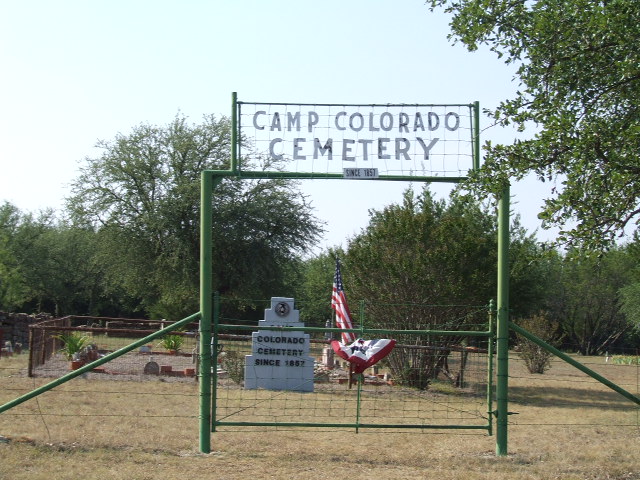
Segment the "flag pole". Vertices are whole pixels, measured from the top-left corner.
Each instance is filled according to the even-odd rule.
[[[353,363],[349,362],[349,375],[348,388],[351,389],[353,384]]]
[[[352,381],[353,373],[353,364],[350,362],[348,362],[349,366],[348,377],[348,389],[351,389],[353,380]],[[336,310],[332,308],[332,327],[337,327],[337,321],[336,323],[337,315]],[[339,335],[340,341],[344,341],[342,339],[342,333],[337,334]],[[336,258],[336,262],[339,262],[339,258],[337,256]]]

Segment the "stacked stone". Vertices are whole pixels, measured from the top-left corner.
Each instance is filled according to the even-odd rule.
[[[10,342],[14,349],[16,345],[22,345],[23,348],[28,348],[29,338],[29,325],[53,318],[48,314],[44,313],[35,315],[31,315],[24,313],[10,313],[0,312],[0,337],[3,347],[6,342]]]

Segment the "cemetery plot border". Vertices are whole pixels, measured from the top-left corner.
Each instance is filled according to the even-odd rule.
[[[147,335],[170,326],[173,322],[162,320],[119,319],[100,317],[69,316],[40,322],[30,326],[29,359],[28,375],[32,377],[60,377],[73,370],[115,351]],[[193,381],[197,379],[198,361],[197,349],[198,341],[197,324],[191,330],[176,332],[169,332],[159,340],[142,346],[138,349],[122,355],[84,374],[88,378],[98,378],[108,380],[136,380]]]

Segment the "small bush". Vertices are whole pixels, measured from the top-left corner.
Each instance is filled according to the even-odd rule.
[[[180,335],[171,334],[162,338],[159,344],[161,346],[167,350],[171,352],[178,352],[184,343],[184,337]]]
[[[527,339],[517,333],[518,342],[518,354],[523,360],[527,368],[530,373],[543,374],[550,366],[551,353],[545,349]],[[517,324],[532,334],[544,341],[554,346],[559,342],[560,336],[558,333],[559,327],[558,323],[552,320],[544,313],[540,313],[529,318],[518,320]]]
[[[226,371],[231,379],[237,384],[241,384],[244,379],[245,356],[239,352],[233,351],[228,351],[223,355],[221,364],[222,368]]]

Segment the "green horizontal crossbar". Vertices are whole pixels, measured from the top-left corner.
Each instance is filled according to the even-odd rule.
[[[448,425],[426,424],[378,424],[364,423],[360,424],[352,423],[319,423],[275,422],[232,422],[216,421],[215,426],[250,426],[273,427],[316,427],[339,428],[373,428],[390,429],[394,428],[403,429],[437,429],[460,430],[466,429],[475,430],[489,430],[489,425]]]
[[[230,170],[207,170],[202,173],[214,176],[232,176],[237,178],[254,179],[279,178],[288,179],[326,179],[349,180],[341,173],[324,173],[302,172],[264,171],[246,171],[240,170],[236,171]],[[381,175],[370,181],[402,181],[413,182],[415,181],[433,183],[460,183],[468,179],[465,177],[449,177],[427,176],[389,175]]]
[[[361,334],[376,334],[419,335],[459,336],[490,337],[491,331],[474,331],[462,330],[458,331],[438,330],[399,330],[356,328],[347,329],[322,327],[302,327],[280,326],[232,325],[234,324],[219,324],[216,329],[220,331],[237,330],[255,330],[278,331],[291,331],[314,332],[324,333],[325,332],[333,332],[337,333],[346,332],[351,332]]]

